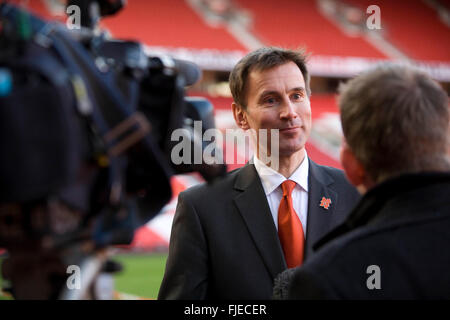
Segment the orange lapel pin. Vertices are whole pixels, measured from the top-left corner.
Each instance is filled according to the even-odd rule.
[[[328,210],[331,203],[331,199],[329,198],[322,197],[320,204],[320,207],[324,207],[323,208]]]

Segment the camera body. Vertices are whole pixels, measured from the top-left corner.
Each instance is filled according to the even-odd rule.
[[[169,138],[173,130],[187,126],[195,120],[204,121],[204,131],[214,126],[211,104],[205,99],[185,98],[185,86],[195,83],[200,77],[200,70],[192,63],[165,57],[148,56],[139,42],[108,39],[104,34],[85,28],[70,31],[60,24],[46,22],[15,6],[5,3],[0,5],[0,132],[0,146],[5,156],[0,159],[0,246],[8,250],[8,258],[4,261],[2,272],[11,285],[15,298],[68,298],[64,293],[68,265],[88,265],[89,261],[98,261],[88,280],[92,281],[101,270],[105,260],[104,252],[110,245],[130,243],[135,230],[153,218],[172,197],[170,177],[177,173],[199,171],[209,182],[227,172],[224,164],[190,164],[174,165],[170,158],[174,142]],[[123,1],[90,1],[69,1],[100,6],[102,15],[118,11]],[[202,144],[193,134],[190,138],[193,145]]]

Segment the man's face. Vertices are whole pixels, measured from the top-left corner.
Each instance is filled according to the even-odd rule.
[[[303,149],[310,133],[311,125],[311,115],[310,102],[306,92],[305,82],[302,74],[297,65],[293,61],[264,71],[251,71],[247,80],[247,108],[242,113],[243,122],[239,123],[242,129],[254,129],[258,135],[259,129],[279,129],[279,156],[282,157],[290,156],[294,153]],[[270,130],[268,136],[268,143],[270,144]],[[270,145],[268,145],[268,150],[270,150]]]

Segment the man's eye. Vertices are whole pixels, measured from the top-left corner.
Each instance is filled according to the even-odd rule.
[[[301,100],[303,97],[304,96],[300,93],[295,93],[292,95],[292,99],[295,100]]]
[[[266,98],[263,100],[264,104],[269,105],[274,105],[276,103],[276,99],[272,97],[267,97],[269,98]]]

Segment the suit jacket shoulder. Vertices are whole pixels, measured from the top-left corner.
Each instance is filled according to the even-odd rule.
[[[311,169],[310,170],[311,174],[317,178],[321,182],[328,185],[331,184],[331,188],[337,190],[341,189],[341,193],[348,192],[350,196],[359,199],[360,196],[356,189],[347,179],[343,170],[328,166],[320,165],[311,160],[310,159],[310,163]]]

